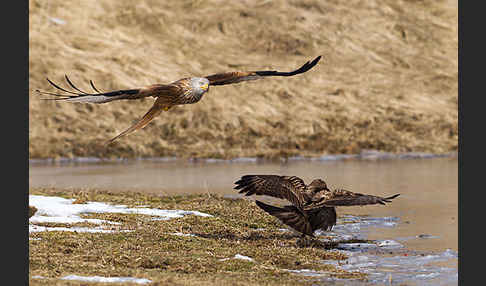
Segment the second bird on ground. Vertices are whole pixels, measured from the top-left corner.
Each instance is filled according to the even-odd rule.
[[[267,213],[278,218],[283,223],[301,233],[303,238],[307,235],[313,237],[316,230],[320,229],[327,230],[331,230],[336,223],[337,217],[335,207],[340,206],[350,206],[380,204],[384,205],[400,195],[398,194],[388,197],[382,197],[351,192],[346,190],[338,189],[331,191],[323,180],[319,179],[315,179],[307,186],[301,178],[294,176],[264,175],[245,175],[239,180],[235,182],[236,185],[234,189],[247,196],[254,195],[264,195],[287,200],[293,204],[282,207],[278,207],[266,204],[257,200],[256,204]]]

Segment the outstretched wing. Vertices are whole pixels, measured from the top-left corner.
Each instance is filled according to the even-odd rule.
[[[290,206],[278,207],[266,204],[257,200],[256,199],[256,204],[262,209],[269,214],[276,217],[283,223],[304,234],[314,237],[312,227],[306,216],[305,216],[301,210],[294,206]]]
[[[243,193],[247,196],[254,195],[266,195],[287,200],[297,207],[302,208],[305,201],[305,197],[304,193],[306,189],[306,186],[303,180],[295,176],[264,175],[246,175],[234,183],[238,185],[233,189],[240,190],[239,193]]]
[[[380,204],[384,205],[401,194],[397,194],[389,197],[382,197],[357,193],[340,189],[342,190],[327,191],[321,200],[318,201],[305,207],[305,209],[311,209],[320,207],[325,206],[329,207],[344,206],[370,205],[375,204]]]
[[[261,71],[239,72],[232,72],[220,73],[207,76],[206,77],[209,81],[211,85],[220,85],[231,84],[240,82],[244,81],[261,79],[265,77],[272,76],[292,76],[306,72],[316,65],[321,58],[321,56],[319,56],[312,61],[307,62],[302,66],[300,68],[290,72],[268,71]]]
[[[65,78],[67,82],[74,90],[68,90],[59,86],[47,78],[47,80],[53,87],[65,93],[56,93],[36,90],[39,94],[56,96],[60,98],[43,99],[46,100],[59,100],[73,102],[102,103],[104,103],[116,100],[127,99],[138,99],[151,96],[157,96],[175,93],[177,93],[179,88],[178,86],[157,84],[148,86],[144,88],[120,90],[105,92],[101,92],[95,87],[94,83],[90,79],[90,85],[96,93],[90,93],[83,91],[74,85],[66,74]]]

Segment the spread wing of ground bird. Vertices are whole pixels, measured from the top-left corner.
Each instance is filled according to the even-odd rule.
[[[302,237],[309,236],[314,237],[314,232],[319,229],[327,230],[331,230],[336,223],[337,217],[335,207],[340,206],[350,206],[380,204],[384,205],[400,195],[398,194],[387,197],[382,197],[357,193],[341,189],[330,190],[322,179],[314,179],[310,184],[306,185],[301,178],[294,176],[264,175],[245,175],[239,180],[235,182],[236,185],[234,189],[247,196],[254,195],[264,195],[287,200],[293,204],[281,207],[269,205],[257,200],[256,203],[261,209],[302,234]]]

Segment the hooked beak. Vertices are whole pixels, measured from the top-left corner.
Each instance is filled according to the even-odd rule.
[[[205,84],[199,87],[202,89],[206,91],[209,89],[209,84],[205,83],[207,84]]]

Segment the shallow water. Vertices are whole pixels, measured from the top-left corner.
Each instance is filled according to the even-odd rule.
[[[403,283],[407,281],[407,285],[457,285],[458,217],[458,162],[456,156],[439,158],[361,160],[341,158],[332,158],[324,160],[291,160],[284,162],[261,162],[251,159],[242,159],[229,162],[216,160],[193,162],[167,159],[155,160],[138,160],[119,163],[67,163],[53,164],[31,163],[29,170],[29,183],[31,187],[93,188],[125,191],[129,190],[165,194],[202,193],[217,193],[233,196],[237,194],[233,187],[236,180],[245,174],[270,174],[295,175],[302,178],[308,183],[315,178],[323,178],[331,188],[344,188],[356,192],[386,196],[400,193],[401,195],[385,206],[379,205],[360,207],[343,207],[336,209],[340,218],[333,232],[342,235],[360,235],[364,238],[379,242],[392,241],[393,246],[399,244],[407,259],[401,253],[398,257],[378,255],[368,252],[365,256],[369,264],[377,267],[368,270],[376,283],[390,284],[383,273],[393,273],[391,281]],[[431,264],[418,269],[418,263],[411,258],[419,259],[425,254],[438,256],[438,260],[430,259]],[[404,268],[386,268],[395,264],[408,266]],[[341,251],[354,251],[355,249],[344,246]],[[367,249],[367,245],[359,245],[358,250]],[[416,251],[418,256],[413,255],[411,251]],[[417,280],[418,284],[410,282]]]
[[[304,271],[294,270],[293,272],[314,276],[325,285],[393,285],[454,285],[458,285],[458,273],[457,268],[458,252],[451,249],[447,249],[443,251],[419,251],[406,246],[406,241],[420,237],[410,237],[406,239],[377,239],[366,242],[348,242],[354,239],[369,239],[371,233],[379,233],[379,229],[400,229],[400,217],[365,217],[346,215],[338,218],[338,223],[332,232],[322,232],[322,235],[327,235],[331,237],[323,240],[340,242],[333,251],[339,251],[344,253],[349,257],[343,261],[323,261],[323,263],[331,264],[341,269],[352,272],[357,271],[368,274],[367,280],[338,279],[331,277],[326,273],[321,273],[314,271]]]

